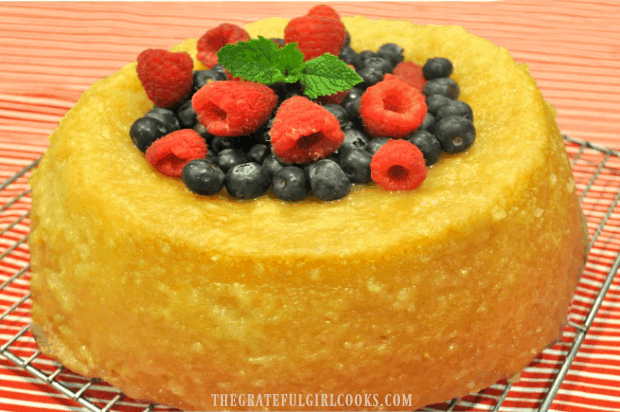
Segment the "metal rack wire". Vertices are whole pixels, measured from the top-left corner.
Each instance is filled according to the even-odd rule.
[[[29,190],[26,183],[30,170],[38,164],[36,160],[0,185],[0,239],[9,239],[9,245],[0,242],[0,330],[14,330],[7,340],[0,334],[0,355],[85,408],[85,412],[123,412],[178,411],[173,408],[152,404],[145,404],[134,401],[104,382],[79,376],[46,357],[38,350],[31,331],[29,282],[30,277],[27,247],[29,216]],[[541,390],[540,402],[532,411],[544,412],[549,411],[593,323],[620,266],[620,161],[619,152],[565,136],[565,141],[570,157],[576,184],[582,204],[587,201],[591,207],[584,208],[590,230],[590,245],[591,250],[603,241],[608,257],[611,249],[611,263],[606,265],[609,271],[583,321],[570,320],[564,331],[571,335],[565,357],[557,366],[558,370]],[[504,411],[506,399],[510,399],[514,385],[504,380],[477,394],[420,409],[427,412],[466,410],[470,407],[496,412]]]

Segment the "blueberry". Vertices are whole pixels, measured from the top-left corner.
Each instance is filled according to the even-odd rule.
[[[247,154],[251,161],[255,162],[261,165],[265,159],[270,153],[270,149],[267,145],[263,144],[254,144],[250,149]]]
[[[344,140],[338,149],[339,156],[342,157],[342,155],[352,150],[357,149],[365,150],[366,147],[370,139],[366,133],[357,129],[353,128],[348,128],[344,130],[345,135]]]
[[[431,114],[436,115],[436,114],[440,108],[452,102],[452,99],[440,94],[433,94],[435,95],[430,95],[426,97],[426,103],[428,110]]]
[[[438,79],[428,80],[422,92],[427,96],[438,94],[443,95],[454,100],[458,99],[460,93],[460,89],[457,83],[453,80],[449,78],[436,78]]]
[[[438,57],[427,60],[422,69],[423,74],[427,80],[431,80],[437,78],[448,77],[452,74],[453,70],[453,65],[451,61],[445,58]]]
[[[184,167],[182,173],[182,180],[188,189],[195,193],[202,195],[211,195],[219,192],[224,185],[225,175],[221,169],[211,161],[207,159],[196,159],[187,163]]]
[[[207,154],[207,155],[206,159],[214,163],[215,165],[217,162],[217,156],[214,151],[210,150],[209,150]]]
[[[375,68],[384,74],[393,72],[393,65],[388,60],[378,56],[374,56],[368,58],[363,61],[363,68]]]
[[[393,68],[394,67],[404,60],[403,48],[396,44],[392,43],[389,43],[381,45],[377,52],[377,55],[389,61]]]
[[[253,162],[249,162],[236,165],[229,170],[226,175],[226,187],[231,196],[241,199],[251,199],[263,195],[269,188],[271,184],[271,180],[261,165]]]
[[[206,143],[210,146],[214,138],[214,136],[209,133],[208,132],[205,126],[198,122],[194,125],[194,130],[204,139]]]
[[[365,89],[374,85],[379,82],[383,79],[384,73],[380,70],[374,67],[364,67],[359,70],[358,74],[362,79],[364,81],[357,86]]]
[[[328,104],[324,106],[323,107],[336,117],[340,124],[341,128],[342,128],[347,124],[349,116],[347,110],[343,107],[339,105],[335,104]]]
[[[250,159],[246,153],[239,149],[228,148],[217,152],[217,158],[216,163],[225,173],[229,171],[232,167],[243,163],[247,163]]]
[[[448,153],[459,153],[468,149],[474,142],[476,132],[473,123],[469,120],[463,117],[457,116],[450,116],[442,119],[435,125],[435,135],[439,141],[443,150]]]
[[[366,151],[367,151],[372,155],[374,155],[382,146],[388,142],[389,138],[385,137],[377,137],[370,140],[366,147]]]
[[[359,118],[360,102],[361,97],[364,91],[357,87],[352,87],[341,103],[341,106],[346,109],[351,120],[355,120]]]
[[[143,117],[136,120],[132,125],[129,132],[131,138],[136,147],[143,152],[156,140],[167,134],[166,129],[162,122],[152,117]]]
[[[435,116],[429,112],[427,112],[427,113],[422,124],[419,128],[419,129],[423,130],[427,130],[432,132],[435,122]]]
[[[174,112],[170,110],[162,108],[153,108],[144,116],[151,117],[160,121],[164,126],[166,130],[166,134],[168,134],[178,130],[180,130],[180,124]]]
[[[351,188],[351,183],[342,169],[336,162],[328,159],[322,159],[310,165],[308,172],[309,179],[312,190],[317,197],[327,201],[340,199],[346,196],[349,192]]]
[[[286,165],[279,160],[274,154],[269,154],[264,160],[262,164],[264,169],[268,174],[271,179],[279,170],[283,169]]]
[[[340,166],[349,180],[353,183],[367,183],[371,181],[371,174],[370,165],[373,155],[364,150],[358,149],[353,149],[344,154],[340,159]]]
[[[211,68],[211,72],[212,71],[218,76],[218,80],[228,80],[228,77],[225,71],[225,69],[222,65],[218,63]]]
[[[211,142],[211,146],[216,153],[218,153],[223,150],[235,148],[235,141],[234,139],[229,137],[225,137],[215,136]]]
[[[350,34],[349,32],[345,30],[345,42],[343,46],[344,47],[349,47],[350,45],[350,41],[351,39]]]
[[[309,190],[309,184],[308,179],[303,169],[297,166],[286,166],[280,170],[273,176],[272,183],[274,193],[281,199],[287,201],[298,201],[306,197]]]
[[[193,128],[197,121],[197,115],[192,105],[191,100],[188,100],[182,104],[177,110],[176,115],[182,128]]]
[[[443,106],[437,111],[437,117],[440,118],[451,116],[459,116],[464,117],[468,119],[473,122],[473,112],[470,106],[466,103],[462,101],[456,100],[451,100],[450,103]]]
[[[347,64],[350,64],[357,68],[362,66],[362,61],[360,55],[356,52],[352,48],[348,46],[344,46],[341,51],[338,58]]]
[[[376,56],[376,53],[370,50],[362,50],[364,51],[360,52],[360,57],[362,61],[368,58]]]
[[[210,70],[199,70],[193,72],[193,84],[192,89],[194,93],[202,88],[202,87],[211,82],[216,81],[226,80],[226,77],[222,78],[221,73]]]
[[[441,152],[441,145],[437,138],[429,131],[420,129],[409,135],[406,139],[415,145],[422,153],[424,157],[426,165],[430,166],[434,164],[439,160]]]
[[[343,107],[348,103],[355,100],[359,100],[364,92],[365,91],[358,87],[352,87],[344,98],[341,104]]]

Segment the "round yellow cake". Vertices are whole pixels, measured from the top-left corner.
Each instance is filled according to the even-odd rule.
[[[507,51],[458,27],[418,26],[409,22],[342,18],[357,52],[394,41],[405,49],[405,59],[421,64],[435,55],[450,58],[463,100],[473,108],[478,139],[466,153],[441,159],[416,191],[389,192],[376,185],[357,185],[345,199],[328,203],[313,198],[291,205],[269,195],[250,201],[235,201],[225,193],[206,198],[191,193],[180,180],[167,177],[153,169],[129,138],[130,125],[152,107],[136,75],[135,62],[93,85],[67,114],[50,138],[50,146],[32,177],[31,279],[33,328],[42,351],[81,375],[102,378],[131,396],[191,410],[410,409],[474,392],[520,371],[540,351],[557,338],[584,260],[585,240],[571,170],[552,107],[544,101],[525,65],[516,64]],[[251,36],[281,37],[287,20],[274,17],[245,26]],[[299,394],[296,405],[248,405],[248,394]],[[324,395],[369,395],[370,403],[335,406],[319,403]],[[244,405],[217,405],[214,394],[243,395]],[[195,55],[196,40],[189,40],[173,49]],[[402,404],[384,404],[398,394]]]

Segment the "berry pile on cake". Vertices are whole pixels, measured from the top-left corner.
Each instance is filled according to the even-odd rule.
[[[50,147],[33,173],[30,246],[33,331],[42,351],[79,374],[102,378],[131,396],[191,410],[221,410],[213,394],[300,394],[306,404],[227,405],[238,410],[409,409],[473,392],[518,372],[559,334],[585,256],[584,226],[564,145],[551,108],[543,99],[526,67],[515,63],[508,52],[457,27],[419,26],[409,22],[337,17],[330,7],[317,7],[309,17],[264,19],[244,26],[222,25],[167,51],[152,51],[88,89],[50,137]],[[318,394],[375,394],[369,404],[331,405],[307,403]],[[406,405],[384,404],[393,394],[411,394]]]
[[[450,60],[438,57],[428,59],[422,68],[412,61],[404,61],[403,48],[394,43],[382,44],[377,51],[366,50],[358,53],[350,47],[351,37],[344,27],[337,12],[328,6],[315,6],[307,15],[291,20],[284,31],[284,37],[252,43],[249,34],[242,28],[226,23],[208,31],[198,42],[198,59],[210,69],[193,71],[193,61],[188,53],[148,49],[138,57],[137,72],[148,96],[157,106],[133,124],[129,133],[134,143],[157,170],[168,176],[180,178],[190,190],[201,195],[213,195],[225,187],[233,198],[249,199],[264,195],[271,187],[276,197],[286,201],[299,201],[311,194],[322,200],[336,200],[348,195],[353,184],[366,184],[372,181],[389,190],[410,190],[419,186],[426,177],[427,169],[439,160],[441,151],[453,154],[469,150],[475,139],[472,108],[459,99],[459,86],[450,76],[454,70]],[[300,63],[328,54],[335,55],[350,68],[348,75],[356,87],[337,85],[338,91],[329,94],[324,88],[314,98],[304,95],[307,86],[300,80],[290,78],[294,70],[308,72],[302,67],[296,67],[290,56],[296,52]],[[257,62],[248,61],[243,72],[265,84],[232,75],[219,61],[218,54],[226,45],[241,43]],[[281,81],[264,73],[269,67],[260,67],[261,59],[267,59],[284,71]],[[331,71],[328,81],[339,80]],[[280,57],[273,54],[284,47]]]

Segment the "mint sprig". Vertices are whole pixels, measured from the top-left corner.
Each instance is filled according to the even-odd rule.
[[[219,61],[233,76],[269,85],[279,82],[293,83],[300,81],[305,87],[305,94],[312,99],[324,95],[328,95],[347,90],[363,81],[361,77],[335,56],[326,53],[305,63],[303,54],[299,49],[296,43],[287,44],[281,49],[272,41],[259,35],[259,38],[224,46],[217,53]]]

